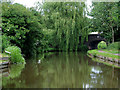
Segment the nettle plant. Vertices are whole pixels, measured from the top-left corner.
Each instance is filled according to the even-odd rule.
[[[98,44],[97,48],[100,49],[106,49],[107,47],[107,46],[106,42],[102,41],[99,43]]]
[[[10,59],[12,63],[25,63],[25,59],[23,57],[21,53],[21,49],[19,47],[15,46],[11,46],[5,49],[6,52],[10,52],[11,59]]]

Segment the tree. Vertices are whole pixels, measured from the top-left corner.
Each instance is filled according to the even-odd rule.
[[[84,34],[88,32],[83,28],[87,25],[85,24],[87,21],[87,20],[85,16],[85,4],[83,3],[75,3],[77,2],[71,3],[66,2],[68,3],[59,2],[61,3],[56,2],[58,3],[43,3],[42,10],[44,12],[42,12],[44,19],[44,23],[45,23],[43,31],[44,30],[45,30],[49,32],[53,31],[55,33],[52,33],[52,34],[54,38],[53,42],[52,46],[54,46],[61,51],[66,51],[70,50],[71,51],[76,50],[76,51],[78,50],[79,40],[80,35],[84,37],[82,39],[86,38],[85,37]],[[56,46],[54,45],[55,43],[56,45]],[[41,8],[41,5],[40,6]]]
[[[27,8],[22,5],[15,3],[17,4],[13,4],[4,2],[2,4],[2,22],[3,20],[2,25],[3,35],[7,36],[7,39],[10,40],[11,45],[15,45],[21,48],[23,52],[26,56],[33,55],[36,51],[35,52],[37,45],[36,46],[37,40],[39,40],[41,37],[41,26],[37,17],[35,14],[34,10],[27,9]]]
[[[28,8],[27,8],[20,4],[14,4],[7,2],[2,2],[2,15],[3,23],[2,21],[3,36],[6,36],[5,40],[11,41],[7,44],[14,45],[20,47],[23,53],[28,57],[38,53],[51,50],[68,51],[77,51],[78,49],[83,43],[85,39],[88,35],[89,29],[88,30],[89,21],[87,17],[85,15],[85,5],[84,3],[76,2],[72,3],[68,2],[62,2],[46,3],[40,4],[38,3],[36,7]],[[80,43],[80,36],[82,37]]]
[[[94,31],[104,32],[103,33],[102,35],[108,40],[106,41],[112,42],[110,41],[114,42],[114,36],[116,35],[114,35],[117,30],[116,26],[117,28],[118,26],[118,14],[119,16],[118,12],[118,8],[117,5],[119,5],[115,2],[102,2],[98,3],[93,3],[93,8],[91,12],[91,16],[94,18],[92,19],[93,25],[92,23]]]
[[[8,36],[8,38],[12,44],[16,45],[22,48],[23,46],[23,44],[25,40],[25,34],[29,32],[30,31],[26,28],[27,26],[26,27],[27,19],[27,15],[29,18],[29,11],[27,11],[25,7],[21,5],[17,4],[11,5],[13,4],[6,3],[2,3],[2,26],[3,34],[7,36]]]

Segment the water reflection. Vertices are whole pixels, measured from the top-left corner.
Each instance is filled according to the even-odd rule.
[[[10,88],[12,84],[12,87],[18,87],[20,85],[21,81],[22,80],[17,80],[17,78],[19,78],[21,74],[21,72],[25,66],[24,64],[18,64],[20,65],[15,64],[11,66],[9,67],[11,68],[6,68],[6,71],[5,69],[3,73],[2,71],[2,77],[3,75],[2,82],[3,88],[4,86],[9,87],[10,84]]]
[[[4,76],[3,78],[3,87],[16,88],[14,87],[21,88],[110,88],[117,88],[118,86],[118,70],[120,69],[117,69],[101,64],[94,62],[88,57],[87,58],[86,53],[54,53],[56,54],[40,55],[43,57],[39,57],[35,60],[28,60],[27,64],[26,64],[24,69],[22,68],[21,70],[15,66],[10,68],[10,72],[10,76],[6,77],[8,78],[6,80]],[[41,61],[42,62],[38,63],[40,59]],[[19,72],[19,73],[17,72],[18,70]],[[11,73],[15,73],[13,74],[11,74]]]
[[[92,71],[91,69],[92,72],[97,74],[102,73],[102,72],[100,67],[92,67]]]

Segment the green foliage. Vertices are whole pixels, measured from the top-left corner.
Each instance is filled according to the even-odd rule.
[[[97,48],[100,49],[106,49],[107,47],[107,46],[106,42],[102,41],[99,43],[98,44]]]
[[[98,50],[88,50],[87,53],[90,54],[91,54],[95,57],[96,57],[97,51]]]
[[[53,50],[68,51],[72,51],[83,50],[83,49],[87,50],[87,47],[83,45],[85,39],[88,40],[88,34],[92,29],[100,32],[104,31],[102,35],[109,41],[112,41],[112,39],[114,35],[113,34],[118,32],[119,25],[118,24],[118,16],[119,16],[117,7],[118,3],[93,3],[94,8],[92,10],[91,15],[94,19],[88,19],[86,16],[86,8],[85,3],[71,2],[73,3],[67,2],[60,2],[48,3],[46,2],[42,4],[38,3],[36,7],[28,8],[27,8],[20,4],[14,4],[10,2],[2,2],[2,14],[0,14],[2,18],[2,25],[3,35],[3,46],[2,48],[3,50],[9,46],[16,46],[20,47],[22,51],[25,55],[29,57],[42,52]],[[80,43],[79,37],[81,37],[81,41]]]
[[[2,3],[2,26],[3,34],[5,34],[8,38],[12,44],[17,45],[21,47],[23,47],[23,43],[25,42],[25,36],[26,38],[25,34],[29,32],[29,31],[26,24],[31,23],[29,22],[28,21],[28,17],[30,17],[30,12],[23,6],[19,4],[12,4],[6,3]]]
[[[119,30],[118,31],[120,19],[119,21],[118,16],[119,18],[118,10],[119,12],[118,6],[118,2],[99,2],[101,3],[96,2],[92,4],[93,6],[93,8],[91,12],[90,13],[91,16],[93,17],[91,21],[92,25],[91,26],[93,30],[94,31],[103,32],[102,35],[108,42],[114,42],[114,37],[115,37],[116,34],[118,34]],[[116,38],[115,39],[118,40],[120,39],[117,39],[120,37],[118,37]]]
[[[83,51],[87,51],[88,49],[87,45],[80,45],[78,49],[79,50]]]
[[[55,33],[49,33],[49,35],[48,35],[51,39],[48,38],[48,47],[51,48],[56,48],[57,50],[64,51],[71,51],[75,50],[77,51],[79,47],[80,46],[78,46],[80,42],[79,41],[80,34],[83,38],[82,39],[84,42],[84,38],[87,37],[88,33],[88,30],[86,26],[86,25],[90,24],[88,23],[88,19],[82,14],[85,13],[84,8],[85,8],[85,4],[84,3],[78,4],[80,3],[73,3],[75,2],[71,3],[67,2],[66,3],[62,2],[63,3],[57,2],[55,3],[43,3],[43,8],[44,18],[43,16],[44,20],[44,23],[46,23],[43,28],[44,28],[44,30],[48,32],[52,32],[52,31]],[[39,7],[42,5],[38,5]],[[45,33],[44,35],[46,35]]]
[[[85,39],[88,35],[89,30],[87,25],[89,25],[89,20],[85,15],[85,3],[80,3],[82,4],[77,3],[61,2],[63,3],[58,2],[52,3],[47,3],[39,4],[38,3],[37,8],[29,8],[29,9],[20,4],[15,4],[3,2],[2,5],[2,18],[3,22],[2,23],[3,35],[6,36],[6,40],[8,40],[10,45],[12,46],[16,46],[20,47],[24,54],[29,57],[34,55],[42,52],[54,50],[67,51],[77,51],[78,49],[84,49],[82,47],[85,47],[84,50],[87,47],[83,46],[80,48],[79,47],[80,42],[79,39],[80,35],[82,37],[81,40],[82,45]],[[3,51],[9,45],[5,44],[7,46],[3,46]]]
[[[2,47],[2,51],[4,51],[4,49],[8,47],[9,45],[10,47],[10,41],[9,41],[7,36],[6,35],[2,35],[0,38],[2,38],[2,45],[1,43]]]
[[[108,49],[111,50],[109,49],[113,50],[115,49],[116,50],[120,50],[120,42],[117,42],[109,44],[107,49]]]
[[[15,3],[15,4],[4,2],[2,4],[2,25],[3,35],[7,36],[6,39],[9,40],[10,40],[10,44],[13,45],[20,47],[25,55],[28,56],[26,55],[30,56],[36,53],[36,52],[38,45],[42,39],[41,28],[41,23],[40,25],[41,21],[39,20],[41,20],[39,12],[38,12],[33,8],[29,9],[20,4]],[[4,47],[3,45],[3,51],[4,49],[5,47],[6,49],[6,46]]]
[[[5,51],[7,51],[11,53],[10,56],[12,57],[10,59],[12,63],[25,63],[25,59],[23,57],[21,53],[21,49],[19,47],[15,46],[11,46],[5,49]]]

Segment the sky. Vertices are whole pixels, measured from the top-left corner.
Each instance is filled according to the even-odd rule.
[[[18,3],[22,4],[27,7],[31,7],[35,6],[35,2],[39,2],[38,1],[42,3],[42,0],[14,0],[14,3]],[[89,9],[90,7],[88,6],[92,4],[91,0],[87,0],[87,2],[86,2]]]
[[[18,3],[22,4],[27,7],[29,8],[35,6],[35,3],[39,1],[40,2],[42,3],[42,0],[14,0],[14,3]]]
[[[40,1],[38,2],[42,3],[42,0],[14,0],[13,4],[14,3],[19,3],[29,8],[32,7],[34,7],[36,2]],[[91,10],[90,6],[92,5],[92,1],[90,0],[88,0],[85,2],[88,8],[89,13]],[[91,17],[87,15],[85,15],[89,18],[93,18]]]
[[[92,0],[87,0],[87,2],[86,2],[89,12],[91,10],[90,6],[92,5]]]

